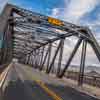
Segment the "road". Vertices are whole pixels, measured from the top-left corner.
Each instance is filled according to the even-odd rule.
[[[66,83],[57,79],[58,78],[53,78],[48,75],[47,75],[44,73],[40,72],[37,70],[33,68],[26,65],[18,64],[16,64],[12,67],[11,67],[6,79],[5,84],[7,85],[5,85],[6,87],[4,93],[4,100],[100,100],[98,99],[97,99],[86,94],[78,91],[73,88],[66,86]]]

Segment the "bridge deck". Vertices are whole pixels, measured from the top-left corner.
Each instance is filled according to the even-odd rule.
[[[25,65],[19,64],[15,64],[15,66],[11,68],[9,72],[5,83],[9,83],[6,87],[4,95],[4,100],[81,100],[79,99],[84,100],[100,100],[98,99],[97,99],[86,94],[78,91],[72,88],[67,86],[63,81],[61,81],[58,79],[51,78],[50,76],[43,74],[45,73],[40,73],[40,72],[28,66],[28,67]]]

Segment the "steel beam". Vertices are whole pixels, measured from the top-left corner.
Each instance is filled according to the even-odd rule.
[[[52,43],[50,43],[49,46],[49,52],[47,62],[47,68],[46,70],[47,72],[50,64],[51,52],[52,47]]]
[[[47,71],[46,72],[46,73],[50,73],[51,70],[54,63],[59,50],[61,45],[61,40],[56,51],[51,63]]]
[[[41,50],[42,50],[41,53],[40,65],[40,69],[42,66],[43,59],[44,51],[45,47],[43,46]]]
[[[43,60],[43,62],[40,68],[40,72],[42,70],[46,61],[47,56],[48,56],[49,51],[49,47],[48,45],[48,50],[47,50]]]
[[[66,71],[72,60],[80,45],[82,41],[82,38],[80,38],[77,42],[77,43],[69,58],[66,64],[64,69],[63,69],[61,73],[58,77],[61,78],[65,75],[64,74]]]
[[[40,50],[38,48],[36,56],[36,68],[40,67],[39,66],[39,54]]]
[[[39,53],[38,60],[38,67],[40,68],[41,56],[41,49],[39,49]]]
[[[80,70],[78,83],[79,86],[82,86],[84,77],[84,73],[85,61],[86,53],[87,41],[83,40],[82,51],[81,57]]]
[[[60,52],[58,64],[57,75],[58,76],[59,76],[61,68],[61,65],[63,54],[64,42],[65,39],[63,39],[61,40],[62,44],[61,42]]]

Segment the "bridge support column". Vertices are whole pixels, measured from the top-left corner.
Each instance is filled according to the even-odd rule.
[[[60,40],[62,41],[61,45],[59,58],[58,65],[57,73],[57,77],[59,77],[60,72],[61,68],[61,65],[63,54],[64,42],[65,39]]]
[[[47,63],[47,67],[46,71],[48,71],[48,70],[50,63],[51,51],[52,47],[52,43],[49,43],[49,51]]]
[[[48,45],[48,50],[47,50],[43,60],[43,62],[40,68],[40,70],[42,70],[44,66],[45,62],[49,52],[49,47]]]
[[[54,63],[59,50],[61,46],[62,41],[61,40],[56,51],[51,63],[47,71],[46,72],[46,73],[50,73],[51,70]]]
[[[84,77],[84,71],[85,63],[86,53],[87,41],[83,40],[82,52],[81,57],[80,70],[78,82],[79,87],[80,86],[82,86]]]
[[[44,52],[45,47],[42,47],[40,60],[40,66],[39,70],[41,68],[43,60]]]
[[[58,77],[61,78],[63,77],[65,72],[66,72],[66,70],[70,64],[73,58],[79,47],[82,41],[82,38],[80,38],[77,43],[69,58],[67,64],[66,63],[65,67],[61,73],[61,75],[60,73]]]

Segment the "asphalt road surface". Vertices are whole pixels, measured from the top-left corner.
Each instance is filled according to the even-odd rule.
[[[55,79],[31,67],[24,65],[20,64],[16,64],[12,67],[11,67],[7,77],[5,83],[9,83],[6,86],[4,93],[4,100],[100,100],[98,99],[97,99],[86,94],[78,91],[70,87],[69,87],[65,85],[67,84],[62,81],[60,81],[55,78]]]

